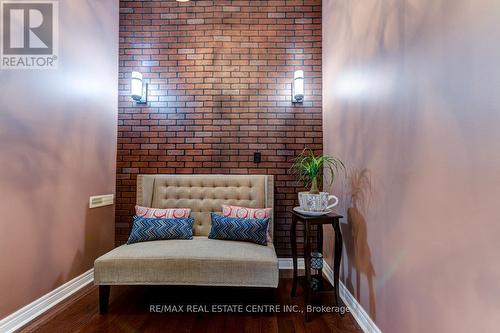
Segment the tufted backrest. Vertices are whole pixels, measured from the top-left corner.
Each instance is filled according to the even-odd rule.
[[[227,204],[255,208],[273,208],[274,200],[274,191],[273,176],[265,175],[198,175],[137,175],[137,205],[156,208],[192,208],[191,217],[195,218],[194,231],[194,236],[208,236],[211,226],[210,212],[222,212],[222,205]],[[272,235],[273,231],[272,218],[270,229]]]

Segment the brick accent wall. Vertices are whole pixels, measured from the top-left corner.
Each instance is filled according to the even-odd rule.
[[[321,0],[281,1],[199,1],[182,2],[170,1],[121,1],[120,42],[120,87],[117,170],[116,218],[116,245],[125,243],[129,234],[135,201],[136,175],[148,173],[180,173],[275,174],[276,221],[275,244],[279,257],[290,257],[289,230],[291,219],[289,211],[297,204],[296,193],[300,189],[289,172],[290,160],[306,146],[318,151],[322,151],[321,69]],[[150,90],[148,106],[136,106],[129,97],[130,74],[135,70],[142,72]],[[296,105],[291,104],[291,83],[295,69],[305,70],[305,103]],[[262,152],[262,164],[253,164],[253,154],[256,150]]]

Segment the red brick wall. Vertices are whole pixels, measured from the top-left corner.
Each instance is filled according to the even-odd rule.
[[[298,186],[289,174],[290,160],[306,146],[322,151],[321,88],[321,0],[287,1],[194,1],[181,3],[170,1],[121,1],[120,44],[120,106],[119,110],[116,230],[116,243],[121,244],[128,238],[135,199],[136,175],[144,173],[198,173],[275,174],[276,220],[275,244],[280,257],[290,256],[289,245],[290,210],[295,205]],[[150,103],[146,106],[135,106],[129,96],[129,77],[133,70],[141,71],[150,85]],[[291,83],[295,69],[305,70],[306,98],[302,105],[291,104]],[[253,164],[253,154],[256,150],[262,153],[262,164]]]

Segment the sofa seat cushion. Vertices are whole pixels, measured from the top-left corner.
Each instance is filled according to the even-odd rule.
[[[232,286],[263,287],[277,287],[279,278],[278,261],[273,245],[264,246],[245,242],[209,239],[203,236],[199,236],[189,240],[162,240],[123,245],[107,253],[96,260],[94,266],[94,280],[96,284],[137,284],[146,285],[150,284],[183,285]]]

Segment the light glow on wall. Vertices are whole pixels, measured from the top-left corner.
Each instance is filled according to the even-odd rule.
[[[361,69],[359,68],[347,70],[339,74],[335,84],[335,95],[340,98],[347,99],[360,99],[383,98],[392,92],[395,87],[395,74],[394,70],[385,66],[384,68],[374,69]]]

